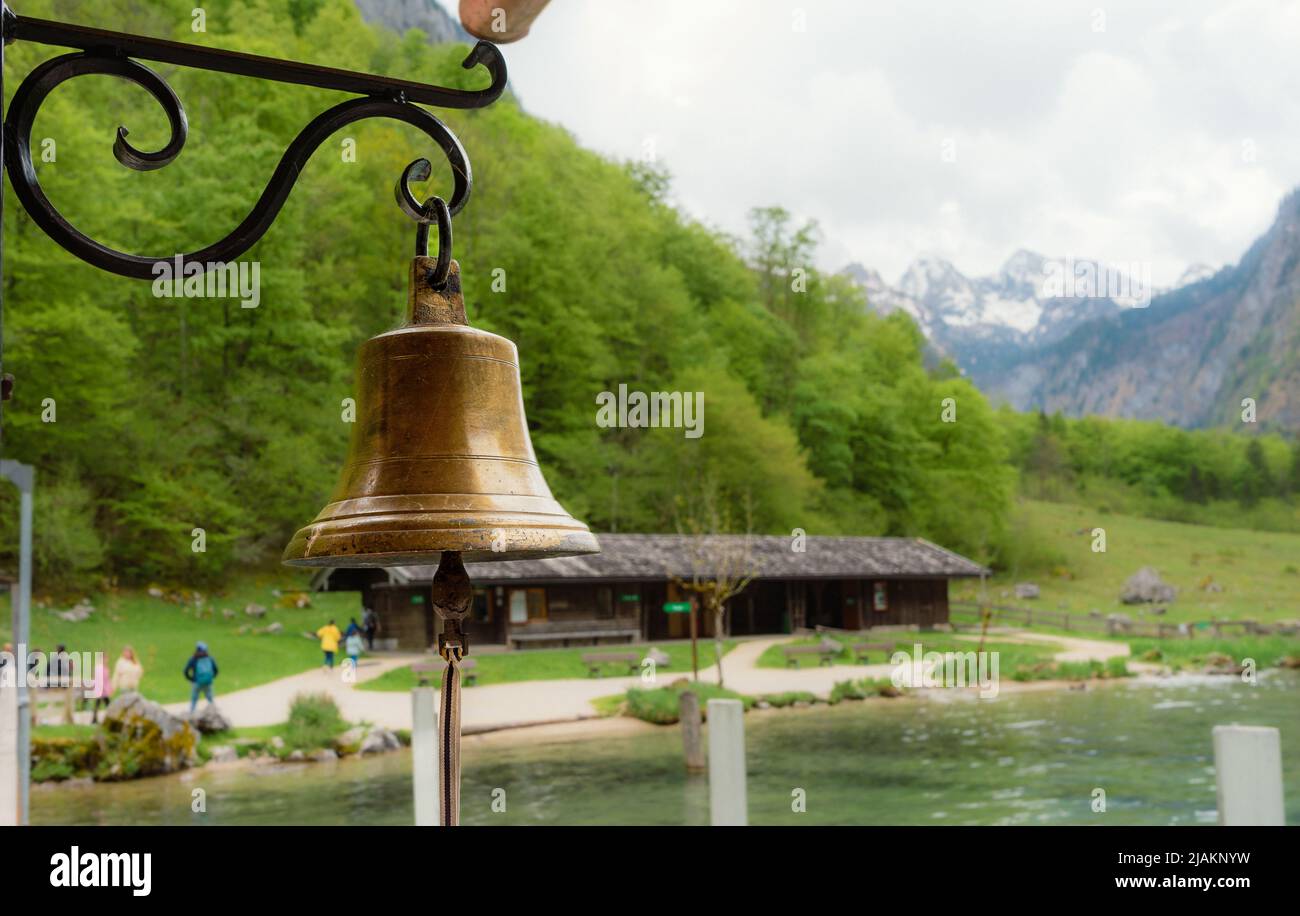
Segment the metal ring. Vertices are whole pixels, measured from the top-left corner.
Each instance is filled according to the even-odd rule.
[[[427,277],[429,285],[436,290],[441,290],[445,287],[449,274],[452,255],[452,232],[450,211],[448,205],[442,198],[435,196],[430,198],[424,203],[417,229],[415,251],[416,257],[428,257],[428,239],[430,223],[436,221],[438,230],[438,248],[437,263],[434,269]]]

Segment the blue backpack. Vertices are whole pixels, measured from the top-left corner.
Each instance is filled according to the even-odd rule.
[[[198,658],[195,665],[195,683],[201,686],[205,686],[210,684],[214,681],[215,673],[215,665],[211,657],[206,655]]]

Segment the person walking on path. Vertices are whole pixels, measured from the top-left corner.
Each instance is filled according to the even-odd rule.
[[[348,634],[345,639],[344,647],[347,655],[351,662],[353,674],[355,674],[364,646],[360,629],[354,630],[350,629]]]
[[[206,696],[209,705],[213,705],[213,683],[219,672],[215,659],[209,654],[207,644],[201,641],[196,644],[196,650],[187,663],[184,672],[185,678],[192,682],[190,712],[194,712],[200,693]]]
[[[366,608],[363,617],[363,626],[367,647],[369,651],[374,651],[374,641],[378,628],[378,616],[372,608]]]
[[[338,649],[342,634],[335,624],[335,620],[331,619],[326,626],[321,627],[315,634],[320,639],[320,647],[324,655],[323,667],[332,670],[334,663],[334,657]]]
[[[110,686],[112,694],[118,694],[138,691],[143,674],[143,669],[137,659],[132,647],[128,645],[123,647],[120,657],[116,662],[112,674]]]
[[[90,692],[92,707],[92,724],[97,724],[98,718],[98,712],[101,706],[106,708],[109,704],[112,690],[107,664],[101,653],[96,653],[93,683]]]

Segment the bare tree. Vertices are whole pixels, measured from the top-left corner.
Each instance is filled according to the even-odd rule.
[[[713,622],[716,662],[719,673],[719,686],[723,686],[723,636],[726,602],[743,591],[755,576],[757,569],[747,506],[745,530],[741,534],[732,533],[730,512],[721,504],[715,487],[706,483],[699,498],[684,507],[679,503],[679,533],[689,535],[688,548],[690,553],[691,573],[689,580],[672,573],[672,578],[680,588],[693,594]]]

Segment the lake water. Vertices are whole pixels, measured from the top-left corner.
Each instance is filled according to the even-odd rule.
[[[1209,824],[1216,820],[1211,726],[1232,723],[1277,726],[1282,731],[1287,823],[1300,825],[1300,678],[1288,672],[1266,672],[1255,688],[1228,677],[1155,684],[1128,683],[1080,691],[1055,690],[1006,695],[998,699],[900,700],[748,714],[746,718],[750,819],[753,824]],[[683,773],[679,730],[669,726],[653,733],[585,741],[471,742],[465,751],[462,820],[468,824],[591,824],[702,825],[708,822],[707,779]],[[409,824],[412,820],[409,751],[361,760],[193,773],[121,784],[33,789],[33,822],[44,824]],[[190,811],[195,787],[206,791],[206,814]],[[1092,813],[1093,791],[1105,789],[1107,811]],[[805,792],[806,813],[792,812],[793,792]],[[505,813],[491,810],[496,789],[505,790]]]

